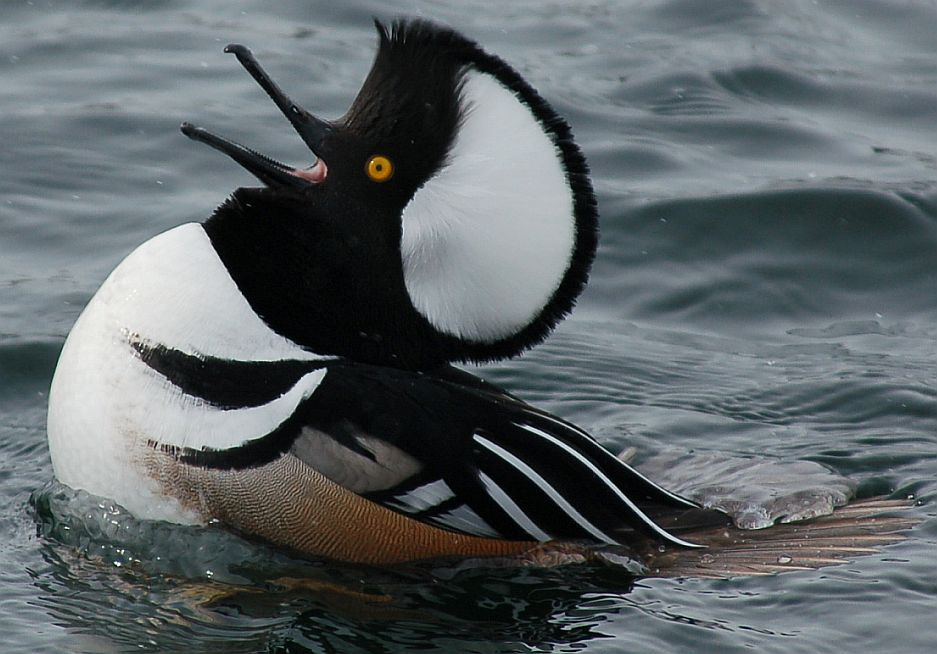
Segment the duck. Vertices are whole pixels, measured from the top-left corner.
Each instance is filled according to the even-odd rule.
[[[112,271],[80,315],[63,346],[49,394],[48,441],[55,477],[65,485],[116,501],[138,519],[224,527],[307,556],[361,564],[384,565],[448,557],[512,557],[556,544],[627,547],[639,541],[689,551],[702,546],[682,533],[730,524],[727,516],[658,486],[572,423],[535,407],[456,365],[512,358],[542,341],[571,310],[586,284],[598,241],[598,210],[587,163],[567,123],[515,68],[456,31],[427,21],[401,19],[388,26],[376,21],[378,44],[372,67],[346,114],[335,120],[319,119],[288,97],[243,45],[226,47],[280,109],[312,154],[312,165],[296,168],[193,124],[182,123],[183,134],[226,155],[259,180],[262,186],[238,188],[204,222],[181,224],[141,244]]]

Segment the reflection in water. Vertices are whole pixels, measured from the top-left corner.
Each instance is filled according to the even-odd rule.
[[[255,651],[273,649],[280,643],[303,644],[313,651],[373,651],[393,647],[440,645],[487,640],[493,643],[570,643],[602,636],[596,629],[606,608],[601,602],[588,609],[600,597],[619,598],[630,590],[635,577],[624,567],[594,564],[552,569],[505,567],[411,567],[393,570],[345,566],[295,559],[260,544],[251,543],[220,529],[183,527],[137,520],[111,503],[54,483],[33,497],[43,543],[41,552],[49,568],[36,574],[40,604],[82,642],[81,649],[91,651],[184,649],[188,651]]]
[[[258,651],[289,643],[293,652],[299,644],[313,651],[367,651],[486,642],[499,647],[571,644],[607,636],[599,629],[613,607],[634,607],[624,599],[635,585],[635,561],[611,551],[590,562],[552,568],[522,567],[505,560],[456,561],[380,569],[293,558],[261,543],[252,543],[222,529],[183,526],[137,520],[116,504],[54,483],[32,497],[48,570],[36,574],[40,605],[77,637],[85,651],[108,651],[130,647],[146,650],[183,649],[190,651]],[[745,533],[741,550],[736,536],[717,528],[706,538],[714,555],[650,550],[643,553],[654,574],[720,576],[719,570],[745,570],[767,550],[769,571],[832,563],[813,550],[813,563],[787,556],[791,543],[810,537],[811,547],[820,546],[820,537],[833,536],[838,555],[864,545],[874,548],[899,539],[888,535],[913,523],[897,518],[876,533],[852,530],[848,515],[866,515],[858,504],[838,512],[847,522],[830,521],[806,537],[788,526]],[[792,514],[783,501],[799,503],[805,495],[831,497],[847,482],[819,465],[785,465],[726,457],[663,454],[650,461],[647,469],[664,475],[675,488],[705,490],[714,474],[737,484],[744,516],[778,510],[781,516]],[[719,486],[714,501],[726,502],[731,493]],[[769,506],[753,507],[756,497],[769,498]],[[794,556],[807,556],[798,544]]]

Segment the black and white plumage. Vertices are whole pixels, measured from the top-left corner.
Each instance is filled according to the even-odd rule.
[[[321,354],[335,354],[359,361],[417,369],[454,361],[498,359],[513,355],[539,342],[572,307],[585,284],[598,241],[596,204],[585,161],[566,123],[513,68],[455,32],[420,21],[396,24],[392,32],[378,25],[379,45],[374,65],[346,116],[331,123],[310,116],[275,87],[245,47],[229,46],[281,108],[319,159],[309,170],[295,170],[187,124],[182,130],[235,158],[268,185],[262,189],[239,189],[204,226],[217,253],[256,312],[275,330],[300,345]],[[361,172],[375,153],[394,161],[392,178],[377,184]]]
[[[513,356],[540,341],[571,308],[586,282],[597,241],[596,207],[586,165],[567,125],[513,68],[454,31],[417,21],[378,27],[379,45],[374,65],[346,116],[331,122],[314,117],[285,96],[243,46],[228,47],[279,107],[317,158],[308,169],[294,168],[186,123],[182,132],[225,153],[257,177],[265,186],[237,190],[205,223],[181,225],[142,244],[114,270],[79,317],[64,346],[50,392],[48,434],[55,474],[68,485],[114,499],[138,517],[193,524],[215,521],[302,552],[350,561],[386,563],[431,557],[519,554],[545,541],[608,543],[657,542],[692,548],[680,531],[727,523],[724,514],[705,510],[655,485],[606,451],[582,430],[450,365]]]
[[[513,68],[454,31],[416,20],[379,28],[378,56],[345,117],[329,122],[312,116],[285,95],[243,46],[227,47],[276,103],[317,158],[312,167],[296,169],[186,123],[182,132],[227,154],[265,183],[263,188],[239,189],[203,224],[184,225],[147,241],[115,269],[78,320],[63,350],[50,398],[49,439],[56,474],[65,483],[116,499],[138,516],[196,523],[214,519],[299,549],[351,560],[393,560],[439,554],[500,553],[552,539],[621,543],[636,535],[690,545],[656,525],[655,518],[695,506],[646,480],[595,443],[585,432],[450,366],[452,362],[509,357],[540,341],[571,308],[586,281],[597,242],[596,207],[586,165],[567,125]],[[360,508],[363,524],[335,543],[321,535],[323,504],[316,495]],[[393,528],[431,545],[402,553],[349,552],[353,542]],[[301,515],[281,515],[295,499]]]
[[[198,357],[165,348],[133,343],[142,360],[187,395],[223,410],[262,406],[285,394],[310,372],[325,371],[315,391],[268,433],[236,447],[214,450],[170,446],[167,450],[182,463],[210,468],[233,469],[261,466],[289,453],[334,482],[381,505],[436,526],[473,535],[531,541],[578,539],[607,543],[626,542],[636,529],[641,535],[689,546],[656,525],[653,518],[696,506],[656,486],[612,455],[579,428],[537,409],[464,372],[448,367],[422,373],[339,360],[313,361],[239,362]]]

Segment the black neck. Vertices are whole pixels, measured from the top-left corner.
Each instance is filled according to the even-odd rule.
[[[453,357],[452,344],[439,336],[414,309],[405,288],[399,254],[399,218],[373,215],[362,208],[339,202],[332,212],[322,213],[321,201],[317,215],[309,215],[309,197],[295,197],[262,189],[240,189],[203,225],[216,251],[249,304],[274,331],[316,353],[347,357],[357,361],[412,369],[434,367]]]
[[[331,201],[326,193],[321,196],[259,188],[240,188],[203,224],[213,246],[250,306],[275,332],[318,354],[345,357],[359,362],[409,369],[432,369],[450,362],[482,362],[512,357],[541,341],[557,319],[550,304],[528,327],[507,338],[489,343],[472,342],[438,332],[414,307],[405,286],[400,255],[400,216],[382,215],[339,194]]]

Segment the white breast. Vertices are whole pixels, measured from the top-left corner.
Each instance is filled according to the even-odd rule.
[[[272,331],[252,310],[216,254],[202,226],[189,223],[162,234],[141,245],[114,270],[79,317],[63,348],[50,391],[48,430],[51,457],[56,475],[64,484],[117,500],[138,517],[188,522],[198,520],[198,516],[187,514],[174,499],[164,498],[139,461],[149,442],[194,447],[225,448],[262,436],[289,416],[320,382],[325,371],[308,373],[286,394],[263,406],[226,412],[184,394],[141,361],[129,344],[132,337],[193,354],[240,360],[314,359],[319,358]]]

